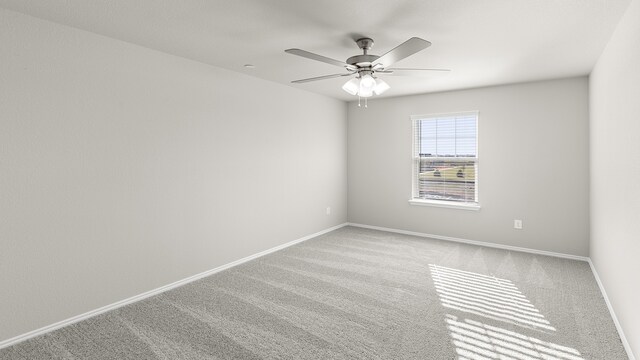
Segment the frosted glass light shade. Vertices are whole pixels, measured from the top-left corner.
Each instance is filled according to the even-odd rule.
[[[358,92],[358,96],[362,97],[364,98],[373,96],[373,89],[369,89],[371,88],[367,89],[362,89]]]
[[[343,90],[352,95],[356,95],[358,93],[359,87],[359,79],[357,78],[353,78],[344,84],[342,87]]]
[[[374,95],[374,94],[379,95],[387,91],[390,87],[387,83],[382,80],[373,78],[371,75],[367,74],[360,77],[351,79],[345,83],[342,87],[344,91],[352,95],[357,95],[361,97],[370,97]]]
[[[380,79],[375,79],[376,84],[374,88],[373,89],[373,93],[374,91],[376,95],[380,95],[389,89],[390,89],[390,87],[387,83]]]
[[[376,82],[374,78],[370,75],[369,76],[368,74],[361,77],[359,87],[358,95],[362,97],[369,97],[373,95],[373,91],[375,86],[376,86]]]

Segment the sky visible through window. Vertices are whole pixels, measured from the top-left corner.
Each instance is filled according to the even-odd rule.
[[[420,139],[420,156],[426,156],[456,157],[477,157],[476,136],[476,119],[475,115],[440,118],[433,118],[419,121]]]

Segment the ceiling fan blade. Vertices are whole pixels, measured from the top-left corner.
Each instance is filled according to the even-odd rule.
[[[316,77],[303,79],[292,81],[292,83],[303,83],[333,78],[340,77],[349,76],[353,75],[352,73],[349,73],[345,74],[334,74]]]
[[[430,69],[408,68],[394,68],[392,69],[388,69],[380,71],[375,71],[376,74],[383,74],[386,76],[425,76],[429,74],[440,73],[446,73],[452,70],[447,69]]]
[[[435,71],[448,72],[452,70],[448,69],[444,69],[428,68],[390,68],[385,70],[385,71],[389,71],[393,72],[398,71],[398,72],[407,71]]]
[[[320,55],[303,50],[293,48],[295,49],[288,49],[284,52],[295,55],[318,61],[337,66],[346,68],[350,70],[355,70],[356,68],[355,66],[330,58]]]
[[[408,40],[386,53],[374,61],[374,67],[382,68],[386,68],[396,62],[414,54],[430,46],[431,44],[430,42],[420,38],[413,37]]]

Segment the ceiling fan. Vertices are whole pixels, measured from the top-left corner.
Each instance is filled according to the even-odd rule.
[[[363,50],[363,54],[350,57],[344,62],[299,49],[288,49],[284,52],[291,54],[326,63],[347,69],[347,73],[334,74],[292,81],[292,83],[303,83],[339,77],[356,76],[343,85],[343,90],[352,95],[356,95],[365,99],[374,95],[380,95],[391,87],[388,84],[374,75],[378,74],[393,75],[414,75],[424,71],[451,71],[447,69],[392,68],[389,66],[430,46],[430,42],[417,37],[413,37],[381,56],[373,55],[368,53],[375,42],[370,38],[361,38],[355,41],[358,47]]]

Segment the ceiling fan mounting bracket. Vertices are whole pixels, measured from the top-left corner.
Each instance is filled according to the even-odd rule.
[[[367,54],[368,50],[370,50],[374,43],[373,39],[369,38],[361,38],[357,40],[356,39],[356,43],[360,49],[362,49],[365,55]]]

